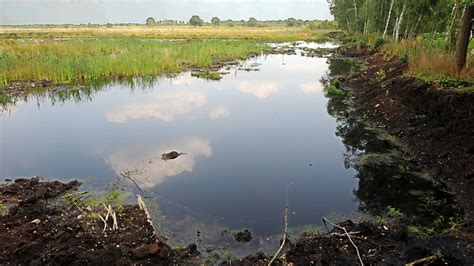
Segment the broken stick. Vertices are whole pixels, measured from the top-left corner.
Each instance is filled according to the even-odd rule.
[[[345,228],[330,221],[327,218],[323,217],[323,222],[325,223],[326,221],[333,226],[338,228],[344,231],[345,235],[347,236],[349,240],[356,250],[357,255],[360,262],[361,266],[365,265],[364,264],[362,259],[358,248],[355,244],[350,236],[350,235]]]
[[[161,240],[161,237],[159,233],[154,226],[152,221],[150,213],[149,213],[144,201],[141,195],[139,194],[137,194],[137,199],[139,207],[139,208],[145,212],[147,219],[148,222],[153,229],[153,232],[158,241],[160,238]]]

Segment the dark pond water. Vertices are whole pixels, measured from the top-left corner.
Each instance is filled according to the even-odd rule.
[[[359,122],[346,119],[344,115],[348,107],[346,98],[329,98],[325,96],[322,78],[350,72],[352,64],[347,60],[305,57],[300,55],[267,55],[248,60],[241,66],[231,67],[221,81],[208,81],[194,77],[188,72],[172,78],[147,79],[110,83],[71,93],[53,92],[31,95],[4,109],[1,115],[0,177],[4,179],[40,175],[48,179],[78,179],[84,182],[85,189],[98,188],[115,182],[128,183],[119,173],[127,172],[144,191],[161,230],[175,243],[198,242],[202,248],[216,247],[232,250],[237,255],[247,254],[260,248],[274,247],[280,238],[287,189],[290,213],[289,221],[292,232],[298,232],[309,226],[319,225],[322,216],[338,218],[358,215],[362,211],[376,215],[393,206],[409,211],[429,186],[420,177],[410,191],[402,185],[413,178],[398,167],[356,163],[364,152],[385,152],[393,148],[389,141]],[[245,228],[251,229],[253,240],[245,245],[233,242],[231,232]],[[162,161],[161,155],[172,150],[187,153],[174,160]],[[390,187],[384,185],[392,175]],[[310,44],[314,49],[320,45]]]

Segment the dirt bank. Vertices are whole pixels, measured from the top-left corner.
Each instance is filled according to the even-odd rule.
[[[474,218],[474,159],[474,91],[468,92],[457,89],[442,87],[436,84],[425,82],[413,77],[406,76],[407,65],[402,63],[396,58],[387,60],[380,54],[361,53],[369,63],[367,69],[345,81],[345,85],[353,90],[355,97],[354,107],[358,116],[368,116],[370,120],[374,121],[407,144],[412,154],[431,171],[432,175],[439,178],[457,195],[457,199],[464,209],[466,221],[471,223]]]
[[[105,216],[104,208],[95,210],[91,208],[81,210],[64,196],[79,186],[77,180],[66,184],[57,181],[49,182],[40,182],[39,177],[30,179],[20,179],[0,188],[0,199],[2,214],[0,218],[0,264],[97,264],[142,264],[146,263],[157,264],[183,263],[194,262],[198,256],[195,245],[191,245],[186,248],[177,250],[171,248],[166,244],[155,237],[152,226],[147,222],[145,213],[136,206],[122,206],[120,210],[116,209],[118,229],[113,231],[109,229],[103,232],[104,224],[100,219],[92,214],[97,211]],[[108,219],[110,228],[112,220]]]

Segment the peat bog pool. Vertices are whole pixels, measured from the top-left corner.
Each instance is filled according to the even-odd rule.
[[[301,47],[315,48],[332,46],[298,43],[296,55],[276,54],[259,56],[222,70],[229,72],[219,81],[209,81],[195,77],[189,71],[173,77],[132,79],[126,82],[112,82],[74,93],[48,92],[32,94],[3,109],[0,118],[0,179],[39,175],[47,179],[80,180],[85,190],[103,188],[111,184],[128,184],[127,188],[136,193],[134,185],[120,175],[127,172],[144,191],[158,227],[169,240],[178,244],[196,242],[201,250],[230,251],[239,257],[260,250],[271,252],[277,245],[282,233],[283,215],[288,190],[289,224],[293,237],[298,232],[321,225],[321,217],[331,217],[336,221],[349,217],[382,214],[389,205],[400,209],[408,215],[421,216],[425,214],[428,202],[437,206],[437,200],[448,198],[441,191],[434,189],[424,169],[418,169],[383,132],[347,117],[350,99],[346,97],[328,97],[325,91],[327,77],[350,73],[353,64],[345,59],[301,56]],[[231,233],[247,228],[253,233],[250,243],[237,243]],[[186,153],[173,160],[161,160],[162,154],[173,150]],[[448,214],[452,210],[438,210]]]

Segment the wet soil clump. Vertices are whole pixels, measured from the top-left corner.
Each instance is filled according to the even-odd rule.
[[[246,243],[251,241],[252,240],[252,236],[250,231],[246,229],[245,230],[235,233],[234,232],[234,237],[237,242],[239,242]]]

